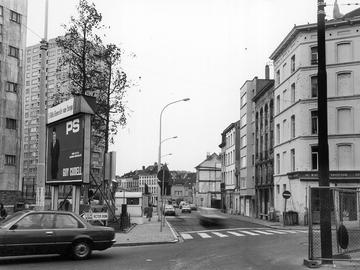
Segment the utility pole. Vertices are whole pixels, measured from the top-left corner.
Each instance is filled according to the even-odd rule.
[[[329,157],[328,136],[327,103],[327,85],[326,62],[325,33],[325,13],[324,8],[326,5],[322,0],[318,0],[318,7],[317,18],[318,22],[317,27],[318,55],[318,123],[319,127],[318,132],[318,141],[319,151],[318,155],[319,171],[319,179],[320,215],[320,226],[321,248],[321,257],[325,259],[322,263],[327,264],[332,264],[332,246],[331,223],[331,216],[329,180]]]
[[[45,0],[45,14],[44,37],[40,43],[41,60],[40,81],[40,86],[39,109],[39,125],[38,152],[37,177],[36,205],[39,210],[44,210],[45,204],[45,160],[46,138],[46,110],[45,106],[46,86],[46,56],[48,48],[47,36],[48,20],[48,0]]]

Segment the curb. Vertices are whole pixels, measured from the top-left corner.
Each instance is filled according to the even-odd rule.
[[[171,225],[166,219],[165,217],[165,221],[168,226],[169,226],[170,230],[172,233],[175,239],[173,241],[174,243],[179,242],[181,241],[179,240],[183,240],[182,239],[178,233],[173,229]]]
[[[174,240],[168,241],[150,242],[146,242],[128,243],[116,243],[111,247],[121,247],[138,246],[152,245],[167,244],[174,244],[178,242],[178,240],[176,239]]]

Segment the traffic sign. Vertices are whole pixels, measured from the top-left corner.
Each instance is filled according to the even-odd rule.
[[[291,196],[291,192],[286,190],[282,193],[283,198],[285,199],[289,199]]]
[[[167,166],[164,171],[164,168],[161,168],[157,175],[157,177],[161,182],[164,178],[164,182],[168,182],[170,178],[170,173],[168,169],[167,170]]]

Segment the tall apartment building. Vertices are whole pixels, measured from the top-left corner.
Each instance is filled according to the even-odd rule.
[[[27,10],[27,0],[11,1],[13,0],[0,0],[0,196],[1,200],[5,205],[14,204],[20,194],[22,183],[21,179],[22,171],[21,151],[22,123],[22,101],[24,89],[24,83],[23,79],[24,69],[24,54],[26,38]]]
[[[274,207],[273,182],[273,162],[274,124],[273,115],[274,107],[273,92],[274,80],[269,80],[269,67],[266,65],[265,80],[258,80],[256,88],[255,95],[252,100],[255,104],[255,181],[256,203],[256,216],[265,219],[269,219],[269,211]]]
[[[26,58],[24,102],[24,137],[24,145],[23,154],[24,158],[23,167],[24,180],[23,189],[23,195],[27,200],[35,199],[38,155],[38,134],[39,122],[40,68],[41,59],[40,54],[40,43],[26,47]],[[67,92],[69,81],[67,74],[67,68],[60,65],[60,60],[63,55],[63,51],[56,43],[56,38],[48,40],[48,49],[46,57],[46,94],[45,105],[49,108],[53,106],[55,99],[55,94],[61,92]],[[99,185],[102,177],[103,157],[103,146],[96,143],[96,132],[93,132],[91,143],[91,173],[90,182],[93,176]],[[67,194],[70,188],[61,184],[59,192],[61,196]],[[49,194],[49,186],[46,186],[47,194]]]
[[[274,122],[275,128],[274,156],[275,162],[274,183],[275,187],[274,196],[275,209],[281,213],[284,209],[284,200],[281,195],[284,190],[290,191],[292,195],[287,204],[287,210],[296,210],[299,214],[299,220],[303,223],[306,212],[309,186],[318,186],[318,152],[317,77],[317,24],[307,24],[294,27],[270,56],[274,62],[275,82],[274,94],[275,102]],[[326,51],[328,104],[328,133],[330,173],[330,185],[339,187],[358,188],[360,181],[360,124],[357,118],[360,108],[360,9],[358,9],[345,15],[345,19],[331,20],[326,21]]]
[[[39,156],[38,149],[39,110],[40,84],[41,53],[40,43],[35,45],[27,47],[25,58],[26,62],[25,69],[25,77],[24,106],[24,132],[23,130],[24,138],[24,147],[23,151],[24,159],[23,169],[24,175],[23,193],[25,198],[35,198],[38,157]],[[52,106],[54,94],[62,88],[62,82],[66,80],[66,73],[58,70],[58,63],[62,55],[61,49],[57,47],[55,39],[49,40],[49,45],[46,60],[46,99],[45,103],[48,107]]]
[[[222,192],[222,207],[226,212],[235,214],[240,213],[240,206],[239,173],[240,151],[240,121],[232,123],[222,132],[222,141],[219,146],[221,149],[221,182],[223,187]]]

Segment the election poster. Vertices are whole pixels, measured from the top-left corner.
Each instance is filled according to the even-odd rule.
[[[47,129],[47,184],[83,182],[84,156],[84,125],[85,127],[84,115],[78,114],[74,116],[65,118],[64,120],[58,121],[48,124]]]

